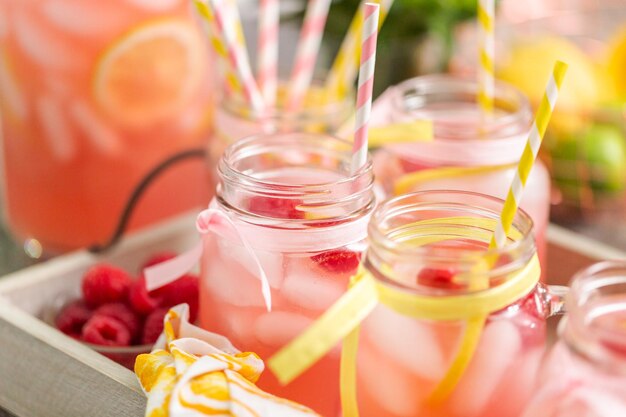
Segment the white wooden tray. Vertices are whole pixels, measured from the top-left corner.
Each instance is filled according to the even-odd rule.
[[[0,407],[20,417],[40,416],[63,417],[143,416],[145,411],[145,397],[133,373],[60,332],[42,321],[42,314],[53,301],[72,293],[78,294],[82,273],[96,262],[107,261],[130,271],[136,271],[141,263],[153,253],[165,250],[182,251],[191,247],[199,239],[194,230],[196,214],[189,214],[167,223],[129,237],[114,249],[104,255],[97,256],[84,251],[74,252],[0,278]]]
[[[45,308],[55,299],[69,292],[78,292],[82,272],[96,262],[107,261],[133,272],[152,253],[163,250],[183,251],[191,247],[199,239],[195,230],[195,212],[128,238],[112,251],[100,257],[83,251],[72,253],[0,278],[0,406],[20,417],[42,416],[63,417],[144,416],[145,398],[132,372],[70,338],[43,322],[40,318]],[[565,284],[577,270],[599,259],[626,259],[625,253],[551,225],[548,232],[548,276],[552,284]]]

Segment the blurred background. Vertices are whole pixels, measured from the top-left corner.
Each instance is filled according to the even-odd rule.
[[[60,59],[69,38],[79,38],[85,48],[96,47],[109,52],[98,58],[104,69],[94,75],[113,92],[116,85],[129,79],[141,84],[143,72],[115,68],[116,59],[133,69],[133,59],[162,59],[163,51],[173,54],[171,62],[181,61],[188,67],[158,66],[164,74],[175,74],[192,69],[192,76],[180,77],[180,85],[169,82],[175,77],[161,77],[163,85],[151,83],[152,96],[96,94],[95,101],[58,101],[59,106],[67,105],[75,121],[68,131],[78,137],[89,128],[93,146],[114,152],[118,138],[134,137],[137,154],[151,166],[180,150],[163,136],[175,137],[190,150],[210,133],[213,92],[211,60],[207,58],[209,47],[198,40],[200,29],[189,4],[175,0],[110,0],[102,11],[79,0],[44,0],[41,8],[30,10],[22,0],[0,0],[0,118],[4,135],[5,175],[15,175],[16,170],[32,171],[39,167],[39,177],[51,175],[46,189],[61,199],[65,187],[52,177],[55,167],[46,167],[38,150],[16,148],[15,141],[22,145],[37,141],[39,131],[63,131],[66,127],[57,123],[49,97],[39,94],[47,88],[57,97],[77,97],[65,80],[94,80]],[[557,58],[568,62],[571,68],[541,155],[552,175],[551,221],[626,250],[626,1],[620,0],[503,0],[497,2],[496,58],[497,75],[525,92],[535,107],[543,90],[544,76]],[[379,37],[375,95],[400,81],[422,74],[446,72],[473,77],[476,67],[476,0],[396,0]],[[82,241],[59,244],[60,251],[105,241],[119,219],[130,190],[120,197],[96,180],[101,176],[111,176],[130,163],[127,159],[119,165],[85,156],[96,169],[82,186],[88,189],[101,187],[86,205],[101,206],[100,217],[113,210],[113,215],[97,242]],[[0,272],[10,272],[46,256],[41,241],[30,238],[31,231],[4,227],[0,233]],[[317,65],[320,74],[329,67],[358,5],[359,0],[335,0],[332,4]],[[62,197],[70,206],[46,221],[46,201],[35,198],[21,206],[7,207],[7,196],[27,193],[33,179],[18,184],[3,178],[4,218],[15,221],[33,206],[35,221],[63,223],[63,216],[72,217],[71,205],[79,206],[78,197]],[[305,3],[298,0],[281,0],[280,74],[289,75]],[[256,0],[239,0],[247,45],[256,45]],[[191,198],[170,210],[160,210],[150,218],[136,220],[130,228],[141,227],[204,200]],[[134,28],[123,45],[107,45],[104,25]],[[176,24],[147,27],[142,20],[172,16],[195,24],[195,30]],[[154,43],[140,54],[127,54],[131,47],[145,40],[148,35],[169,40],[161,44]],[[136,106],[121,117],[115,113],[115,105],[131,100]],[[180,104],[159,103],[159,94],[180,94]],[[38,118],[20,111],[32,98]],[[179,178],[163,179],[165,189],[179,189]],[[22,49],[31,54],[38,67],[22,62]],[[184,175],[202,176],[198,167],[190,166]],[[71,148],[51,149],[70,158]],[[89,151],[78,147],[77,155],[89,155]],[[41,46],[45,40],[55,39],[48,47]],[[164,125],[178,129],[163,133]],[[255,47],[249,47],[253,63]],[[74,56],[76,63],[82,55],[77,52]],[[180,44],[189,49],[179,52]],[[168,43],[174,37],[179,44]],[[188,104],[195,111],[185,111]]]

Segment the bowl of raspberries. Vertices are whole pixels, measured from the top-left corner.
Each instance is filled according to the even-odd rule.
[[[170,307],[186,302],[190,308],[190,321],[195,321],[198,310],[199,281],[197,275],[187,274],[165,286],[153,291],[147,291],[143,274],[135,277],[123,269],[109,263],[99,263],[86,270],[82,277],[80,297],[61,301],[59,308],[54,308],[51,320],[57,329],[126,367],[132,370],[137,354],[149,352],[163,330],[163,319]],[[173,253],[159,253],[147,260],[139,270],[166,261],[177,255]]]

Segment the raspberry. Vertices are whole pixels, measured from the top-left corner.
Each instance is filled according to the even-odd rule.
[[[132,340],[138,339],[141,328],[141,320],[128,306],[122,303],[111,303],[100,306],[94,313],[96,315],[105,316],[113,318],[125,325],[129,330]]]
[[[157,340],[160,335],[163,331],[163,320],[168,310],[167,308],[160,308],[153,311],[146,319],[143,330],[142,341],[141,339],[142,344],[154,344]]]
[[[190,321],[194,323],[198,311],[199,297],[199,278],[194,275],[188,274],[167,285],[154,291],[162,300],[161,307],[171,307],[182,303],[186,303],[189,305],[190,313]]]
[[[177,254],[173,252],[162,252],[153,255],[145,262],[141,268],[142,272],[145,268],[152,266],[153,266],[171,259],[176,258]]]
[[[539,283],[532,291],[511,304],[490,314],[492,316],[496,316],[502,314],[518,314],[519,311],[526,313],[530,318],[537,319],[543,323],[548,315],[549,306],[546,302],[542,300],[543,297],[541,293],[543,284]]]
[[[626,357],[626,341],[622,336],[622,339],[614,338],[617,340],[613,340],[606,338],[601,340],[601,342],[604,346],[606,348],[613,352],[613,353],[621,356]]]
[[[262,197],[256,196],[258,197],[252,197],[249,201],[248,211],[255,214],[273,218],[290,219],[304,219],[304,212],[296,209],[296,207],[302,204],[302,200]]]
[[[155,291],[149,292],[146,290],[145,277],[142,276],[134,282],[130,288],[128,298],[130,305],[135,312],[141,315],[148,315],[158,307],[162,302],[161,297],[157,295]]]
[[[106,303],[115,302],[121,302],[125,301],[132,282],[130,275],[121,269],[107,264],[100,264],[92,267],[83,275],[82,288],[83,298],[88,307],[94,308]]]
[[[57,328],[64,333],[75,338],[79,338],[81,334],[83,326],[92,316],[92,311],[90,311],[82,300],[78,300],[65,305],[57,316],[55,322]]]
[[[419,273],[417,277],[417,283],[427,287],[452,290],[464,288],[465,287],[461,284],[453,282],[453,279],[456,274],[455,270],[451,268],[423,268]]]
[[[359,253],[350,251],[343,249],[337,249],[339,250],[326,251],[312,257],[310,258],[324,269],[333,273],[347,273],[356,270],[359,264],[361,256]]]
[[[543,284],[537,284],[539,285],[523,298],[516,303],[524,311],[530,315],[540,320],[545,320],[549,313],[548,312],[549,307],[542,298],[539,287]]]
[[[122,323],[116,319],[108,316],[98,315],[94,314],[84,326],[82,332],[82,337],[83,341],[97,345],[116,346],[129,346],[131,339],[131,335],[127,327]]]

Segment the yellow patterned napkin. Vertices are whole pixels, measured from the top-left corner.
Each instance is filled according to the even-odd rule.
[[[188,322],[188,306],[184,304],[171,308],[164,319],[164,331],[151,354],[141,354],[136,358],[135,371],[141,385],[148,398],[145,417],[190,417],[213,416],[252,417],[281,417],[318,416],[315,412],[302,405],[276,397],[257,388],[255,384],[264,369],[264,363],[255,353],[238,351],[226,338],[199,328]]]

